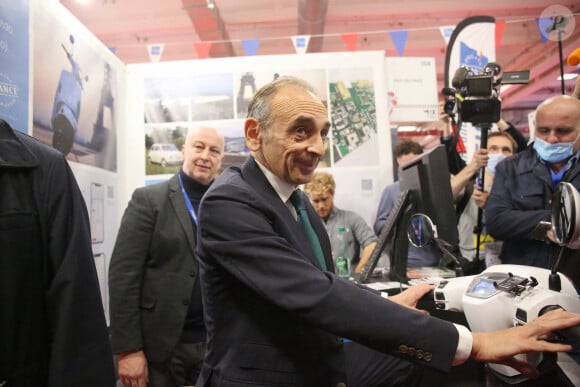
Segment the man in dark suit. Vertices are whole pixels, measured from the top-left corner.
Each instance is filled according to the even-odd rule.
[[[167,182],[137,189],[134,193],[124,214],[112,256],[109,274],[112,346],[114,352],[119,354],[118,362],[119,376],[125,386],[180,386],[193,384],[197,378],[205,352],[206,333],[204,324],[197,262],[194,255],[196,229],[198,225],[197,210],[201,198],[219,171],[224,155],[224,138],[216,129],[203,127],[192,130],[188,135],[182,149],[184,160],[180,171]]]
[[[510,359],[513,354],[529,350],[570,350],[570,346],[539,342],[536,337],[557,326],[579,324],[580,317],[561,311],[557,314],[543,316],[544,325],[532,322],[523,327],[492,333],[471,333],[466,329],[411,309],[430,286],[415,287],[387,300],[374,291],[334,275],[329,241],[323,225],[310,204],[306,201],[308,217],[320,244],[311,243],[295,217],[299,203],[293,205],[296,187],[309,181],[324,153],[324,143],[330,129],[327,110],[310,85],[296,78],[282,77],[258,90],[250,103],[245,124],[245,139],[252,156],[240,167],[231,167],[222,173],[205,195],[200,208],[200,223],[196,253],[200,262],[201,282],[208,342],[208,350],[197,386],[342,386],[403,385],[407,382],[399,373],[405,360],[444,371],[470,357],[484,361],[506,361],[529,374],[531,369]],[[398,358],[383,359],[388,368],[378,370],[393,375],[393,380],[360,379],[361,373],[352,373],[362,358],[348,355],[353,342]],[[344,345],[342,337],[354,341]],[[322,250],[322,256],[318,259],[316,250]]]

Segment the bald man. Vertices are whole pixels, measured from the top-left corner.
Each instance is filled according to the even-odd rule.
[[[193,130],[189,133],[182,148],[184,160],[180,171],[166,182],[136,189],[124,214],[112,256],[109,275],[112,350],[118,354],[118,374],[125,387],[161,386],[165,387],[193,385],[200,371],[206,348],[206,332],[204,322],[197,262],[194,255],[197,225],[197,210],[202,197],[212,183],[220,169],[224,154],[224,138],[215,128],[202,127]]]
[[[546,268],[551,268],[555,262],[560,250],[559,246],[549,239],[546,229],[539,224],[542,221],[550,221],[551,198],[559,181],[568,181],[580,190],[580,165],[578,161],[580,145],[580,100],[569,96],[555,96],[541,103],[536,110],[535,140],[532,146],[498,164],[493,186],[486,206],[486,228],[493,237],[504,241],[500,256],[503,263],[528,265]],[[580,261],[580,251],[565,248],[559,269],[573,280],[576,287],[580,288],[580,271],[577,266]]]

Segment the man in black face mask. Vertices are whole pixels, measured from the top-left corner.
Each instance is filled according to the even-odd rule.
[[[539,222],[550,222],[551,197],[558,183],[565,180],[580,189],[580,165],[578,161],[580,145],[580,100],[569,96],[555,96],[541,103],[536,110],[536,119],[535,140],[532,146],[498,164],[493,187],[486,208],[486,228],[493,237],[504,241],[500,257],[503,263],[527,265],[549,268],[554,264],[561,247],[554,243],[549,228]],[[580,272],[577,263],[580,258],[580,251],[566,249],[558,270],[571,278],[577,288],[580,288]]]

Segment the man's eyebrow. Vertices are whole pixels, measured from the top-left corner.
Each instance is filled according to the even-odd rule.
[[[303,115],[296,117],[294,120],[295,123],[307,123],[314,122],[314,121],[313,117],[309,116],[304,116]]]
[[[303,115],[296,117],[296,118],[293,122],[296,124],[311,124],[315,123],[315,121],[313,117],[309,116],[304,116]],[[329,121],[326,121],[325,126],[324,124],[324,129],[329,129],[331,125]]]

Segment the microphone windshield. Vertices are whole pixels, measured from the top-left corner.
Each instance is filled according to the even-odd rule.
[[[468,76],[469,70],[467,67],[459,67],[456,71],[453,77],[452,82],[452,86],[455,88],[460,88],[463,84],[467,76]]]
[[[446,87],[444,88],[442,88],[442,94],[448,96],[454,96],[456,94],[456,90],[452,88]]]
[[[576,66],[580,64],[580,48],[577,48],[568,56],[567,60],[567,64],[571,66]]]

